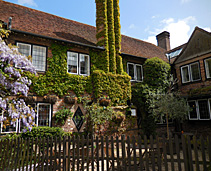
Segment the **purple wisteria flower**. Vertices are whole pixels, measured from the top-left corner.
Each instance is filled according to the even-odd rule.
[[[31,82],[27,77],[23,77],[22,74],[23,72],[28,71],[34,74],[36,74],[35,69],[31,62],[28,60],[26,56],[20,54],[17,49],[16,47],[11,47],[7,46],[5,42],[0,38],[0,112],[7,113],[8,118],[0,114],[0,122],[1,122],[10,118],[10,121],[11,125],[16,126],[16,124],[17,120],[22,122],[24,126],[30,130],[32,129],[32,127],[36,124],[34,123],[36,116],[35,111],[25,104],[24,100],[20,99],[8,100],[9,98],[8,97],[14,96],[22,94],[22,95],[27,96]]]

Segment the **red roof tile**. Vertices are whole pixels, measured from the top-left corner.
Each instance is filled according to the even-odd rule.
[[[7,22],[10,16],[12,18],[12,28],[18,30],[32,33],[50,37],[70,41],[72,41],[89,45],[96,45],[96,31],[94,26],[92,26],[74,21],[36,10],[15,4],[3,1],[0,0],[0,20]],[[148,58],[157,57],[166,60],[165,54],[165,50],[161,48],[150,43],[146,42],[126,36],[122,35],[122,48],[121,52],[135,56]]]

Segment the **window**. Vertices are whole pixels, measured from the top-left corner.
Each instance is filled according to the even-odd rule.
[[[184,66],[181,67],[181,73],[182,79],[182,83],[192,82],[197,81],[201,79],[200,72],[199,63],[197,62],[195,63],[194,63]]]
[[[143,72],[142,65],[131,63],[127,63],[127,72],[130,77],[131,75],[131,80],[138,81],[143,81]]]
[[[73,121],[78,131],[80,131],[80,130],[82,126],[84,121],[83,120],[83,114],[80,108],[81,107],[78,107],[73,117]]]
[[[207,100],[208,99],[199,99],[201,100],[189,101],[188,103],[192,110],[189,113],[189,119],[192,120],[210,120],[211,118],[211,99]]]
[[[17,132],[18,125],[17,122],[18,124],[17,120],[14,124],[15,125],[11,125],[11,121],[3,121],[5,122],[0,122],[0,133],[8,133]],[[8,114],[7,113],[2,111],[1,109],[0,112],[0,117],[8,117]]]
[[[197,119],[198,118],[197,111],[196,101],[189,101],[188,103],[191,109],[192,109],[189,113],[189,119],[192,120]]]
[[[38,103],[37,106],[37,115],[36,122],[37,126],[50,126],[51,124],[51,104],[43,103]]]
[[[207,78],[211,78],[211,58],[207,59],[205,61],[205,66],[206,76]]]
[[[90,71],[90,62],[89,55],[84,54],[80,54],[73,52],[67,52],[67,65],[68,73],[73,74],[86,75],[84,76],[89,75]]]
[[[32,63],[36,70],[39,71],[45,71],[46,67],[46,47],[35,45],[28,44],[24,43],[17,43],[18,49],[20,53],[27,56],[31,55],[32,57]]]
[[[51,104],[47,103],[36,103],[38,104],[33,103],[35,104],[30,104],[30,106],[34,109],[37,114],[37,117],[35,119],[35,124],[38,126],[51,126]]]

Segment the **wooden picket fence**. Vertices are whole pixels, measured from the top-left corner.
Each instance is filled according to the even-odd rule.
[[[77,170],[86,171],[90,170],[94,171],[115,170],[122,170],[124,171],[133,169],[134,171],[139,170],[159,170],[172,171],[181,170],[190,171],[194,170],[198,171],[203,170],[211,170],[211,137],[204,138],[202,137],[199,138],[181,135],[181,137],[176,136],[168,140],[164,137],[158,137],[154,138],[151,136],[148,140],[146,136],[137,138],[133,137],[127,137],[123,136],[119,137],[79,137],[72,137],[38,138],[24,139],[20,138],[14,139],[0,140],[0,171],[19,171],[23,170],[26,171],[30,170],[53,171],[64,171]]]

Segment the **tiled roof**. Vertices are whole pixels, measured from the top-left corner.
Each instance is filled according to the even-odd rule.
[[[95,27],[60,17],[40,11],[32,9],[26,7],[11,3],[0,0],[0,20],[7,22],[10,16],[12,19],[12,28],[18,30],[32,33],[50,37],[64,40],[68,41],[72,41],[89,45],[96,46],[96,36],[95,38],[96,32]],[[121,52],[135,56],[147,58],[158,57],[162,59],[166,60],[165,54],[165,50],[150,43],[146,42],[126,36],[122,35],[122,47]]]

